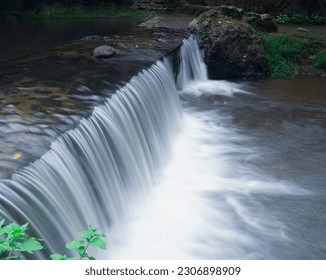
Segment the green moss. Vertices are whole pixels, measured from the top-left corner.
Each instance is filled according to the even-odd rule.
[[[209,39],[211,35],[211,33],[208,27],[205,27],[203,31],[202,31],[200,35],[201,35],[201,37],[205,39]]]
[[[326,49],[324,49],[321,53],[316,56],[313,61],[313,65],[319,68],[326,69]]]
[[[307,36],[296,36],[296,37],[288,35],[262,34],[264,41],[264,45],[269,67],[272,77],[293,77],[297,73],[299,66],[311,64],[311,59],[308,57],[314,54],[325,48],[325,40],[320,38],[315,38]],[[326,54],[324,52],[315,58],[312,64],[323,69],[323,61],[325,61]]]
[[[264,35],[264,45],[268,62],[269,69],[271,73],[272,77],[290,77],[295,75],[297,71],[298,67],[298,63],[302,60],[302,54],[304,46],[302,42],[297,39],[287,35]]]

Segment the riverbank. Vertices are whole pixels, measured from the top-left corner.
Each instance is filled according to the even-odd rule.
[[[291,78],[302,75],[326,77],[326,70],[323,63],[316,63],[316,58],[326,49],[326,25],[311,25],[277,24],[278,32],[266,34],[261,33],[264,44],[267,57],[270,76],[276,78]],[[153,17],[141,25],[144,27],[151,28],[167,27],[177,29],[187,29],[190,22],[196,17],[192,15],[178,14],[160,14]]]

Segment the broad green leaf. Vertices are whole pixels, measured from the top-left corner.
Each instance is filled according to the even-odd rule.
[[[95,239],[91,240],[89,244],[104,250],[106,249],[106,245],[103,239],[99,238],[93,238]]]
[[[81,231],[83,232],[78,232],[78,236],[81,238],[88,240],[90,240],[92,238],[92,234],[90,232],[86,231]]]
[[[6,234],[11,235],[16,237],[22,235],[22,233],[28,229],[28,223],[24,224],[25,225],[20,226],[15,223],[12,223],[3,228],[4,230],[4,234]],[[0,235],[2,231],[1,230]]]
[[[85,254],[85,250],[86,250],[85,246],[81,246],[78,248],[78,252],[80,256],[83,256]]]
[[[0,229],[2,227],[5,221],[5,219],[1,220],[0,221]]]
[[[66,245],[67,248],[73,250],[73,249],[77,249],[82,246],[84,245],[84,241],[78,240],[73,240],[72,242],[68,242]]]
[[[34,252],[32,251],[40,250],[44,249],[44,245],[43,247],[40,242],[35,238],[31,238],[31,237],[27,239],[22,243],[23,244],[18,245],[19,250],[21,251],[25,251],[32,254]]]

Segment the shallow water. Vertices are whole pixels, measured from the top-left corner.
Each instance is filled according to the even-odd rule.
[[[3,61],[27,54],[27,53],[40,51],[46,48],[80,39],[86,36],[94,35],[103,36],[110,34],[122,34],[129,31],[139,23],[139,19],[131,18],[80,18],[46,19],[41,18],[37,19],[20,17],[9,16],[7,17],[0,17],[0,28],[1,32],[0,43],[0,61]]]

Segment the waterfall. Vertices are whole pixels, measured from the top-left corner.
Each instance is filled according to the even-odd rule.
[[[305,239],[298,238],[297,231],[282,221],[289,216],[284,214],[282,201],[303,201],[310,193],[290,184],[256,172],[249,164],[261,156],[250,135],[239,133],[223,110],[230,101],[237,103],[240,94],[250,96],[240,83],[208,80],[206,68],[195,39],[191,36],[180,49],[180,70],[175,82],[171,61],[164,59],[135,76],[102,105],[95,108],[91,116],[81,121],[76,128],[63,134],[51,145],[51,149],[38,160],[13,174],[11,179],[0,180],[0,218],[21,224],[28,222],[32,230],[31,234],[44,240],[47,250],[31,256],[41,259],[53,252],[70,255],[64,244],[74,239],[78,231],[85,230],[89,224],[99,228],[108,235],[109,249],[96,258],[131,259],[257,259],[302,258],[320,256],[307,248]]]
[[[90,223],[106,233],[110,225],[119,226],[126,216],[129,202],[136,197],[145,197],[148,189],[154,186],[162,168],[170,157],[170,153],[172,137],[179,129],[181,121],[181,110],[171,66],[166,58],[134,77],[102,105],[96,107],[89,119],[83,119],[76,128],[63,134],[51,145],[51,149],[38,160],[13,174],[12,179],[0,180],[0,219],[22,223],[28,222],[33,231],[33,235],[43,239],[49,252],[37,254],[37,258],[48,258],[50,252],[66,253],[65,243],[75,238],[78,231],[85,230]]]
[[[194,36],[192,36],[188,39],[183,41],[183,45],[180,51],[180,71],[177,78],[177,85],[178,89],[182,89],[191,81],[207,81],[208,79],[207,68],[204,62],[198,45]]]

